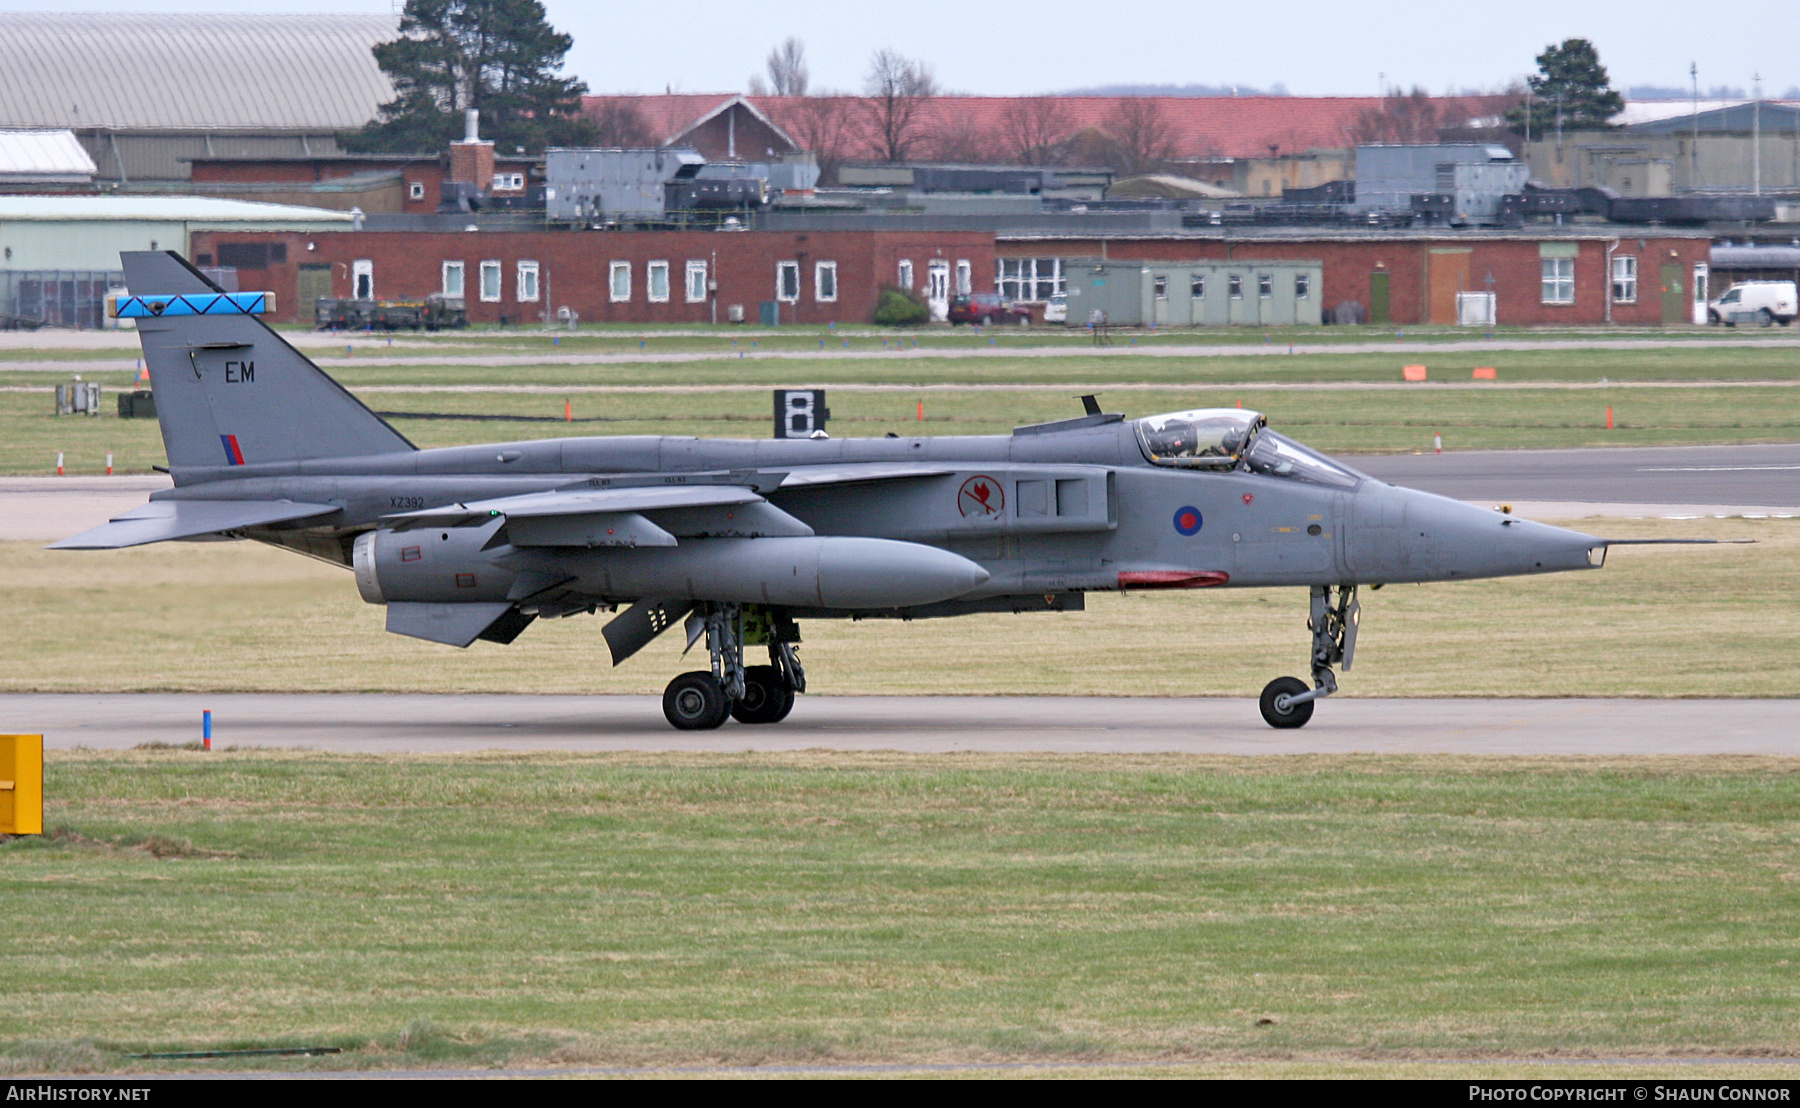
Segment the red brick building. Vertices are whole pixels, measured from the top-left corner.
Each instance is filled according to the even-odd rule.
[[[1398,324],[1456,323],[1458,293],[1493,293],[1498,325],[1531,326],[1616,324],[1650,326],[1691,322],[1695,270],[1709,261],[1710,241],[1704,232],[1582,225],[1512,230],[1221,229],[1159,234],[1087,234],[859,229],[795,231],[348,231],[313,234],[194,232],[191,246],[198,265],[237,266],[240,287],[275,291],[284,321],[308,319],[316,297],[414,298],[437,292],[464,296],[472,323],[527,322],[570,309],[584,322],[674,323],[757,322],[764,302],[779,303],[782,323],[869,322],[883,285],[908,284],[920,293],[999,290],[1010,298],[1040,302],[1060,287],[1064,269],[1087,259],[1146,261],[1317,261],[1322,267],[1318,300],[1325,314],[1353,302],[1367,322]]]
[[[1000,233],[996,247],[1003,274],[1025,268],[1040,278],[1058,266],[1092,258],[1173,262],[1196,260],[1316,260],[1323,263],[1321,304],[1327,312],[1346,302],[1359,303],[1365,320],[1397,323],[1456,323],[1458,292],[1494,292],[1497,324],[1522,326],[1620,324],[1643,326],[1691,322],[1695,270],[1709,261],[1710,237],[1702,231],[1580,225],[1512,230],[1433,230],[1227,229],[1176,234],[1095,236]]]
[[[369,214],[401,213],[426,214],[438,211],[444,181],[451,178],[451,152],[427,155],[379,154],[337,154],[313,156],[193,158],[190,175],[195,193],[348,210],[354,206]],[[481,182],[486,190],[499,197],[524,195],[533,180],[541,183],[541,157],[494,155]]]
[[[363,294],[382,299],[415,298],[438,292],[463,296],[472,323],[539,321],[567,306],[583,322],[690,323],[757,321],[763,302],[779,303],[782,323],[869,322],[881,287],[896,284],[910,271],[914,288],[924,291],[936,272],[953,288],[962,274],[979,290],[991,289],[996,266],[992,232],[875,230],[778,232],[650,231],[335,232],[323,234],[194,232],[191,246],[198,265],[237,263],[240,288],[275,291],[282,321],[310,320],[313,299]]]

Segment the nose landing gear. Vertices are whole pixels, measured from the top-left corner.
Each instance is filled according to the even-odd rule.
[[[679,674],[667,687],[662,701],[666,719],[678,730],[708,730],[720,727],[728,716],[746,724],[775,723],[785,719],[794,706],[796,695],[805,691],[805,674],[795,651],[799,640],[797,625],[784,614],[759,606],[711,603],[699,606],[688,621],[690,647],[704,634],[712,669]],[[745,667],[742,660],[745,645],[767,645],[771,664]]]
[[[1314,701],[1338,691],[1332,666],[1340,664],[1347,673],[1352,665],[1360,614],[1356,585],[1311,587],[1311,613],[1308,625],[1312,633],[1312,673],[1314,684],[1310,690],[1303,680],[1293,677],[1280,677],[1270,682],[1262,692],[1259,703],[1261,714],[1270,726],[1280,729],[1298,728],[1306,724],[1312,716]]]

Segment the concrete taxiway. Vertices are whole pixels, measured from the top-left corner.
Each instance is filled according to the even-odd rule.
[[[726,752],[794,750],[1256,755],[1338,753],[1444,753],[1494,755],[1800,755],[1800,700],[1463,699],[1336,699],[1320,703],[1312,723],[1300,730],[1276,731],[1263,724],[1253,700],[1236,698],[802,697],[789,719],[780,725],[746,726],[730,722],[716,732],[680,733],[667,727],[658,697],[393,694],[44,694],[0,696],[0,716],[11,730],[42,733],[51,749],[124,749],[147,743],[183,744],[200,740],[203,710],[212,710],[215,747],[299,748],[343,752],[603,751]]]
[[[1259,754],[1424,752],[1529,755],[1800,755],[1800,700],[1335,699],[1321,703],[1311,725],[1293,732],[1269,729],[1249,699],[804,697],[785,724],[685,734],[669,730],[656,697],[596,696],[0,694],[0,717],[12,731],[43,732],[50,747],[128,748],[144,743],[182,744],[199,739],[201,711],[214,711],[216,746],[303,748],[361,752],[515,750],[769,751],[811,749],[856,750]],[[1755,446],[1475,452],[1348,459],[1376,477],[1476,502],[1512,502],[1518,513],[1548,520],[1594,516],[1792,515],[1800,511],[1800,444]],[[167,478],[0,478],[0,539],[44,541],[74,534],[144,502]]]
[[[1455,451],[1444,453],[1345,457],[1344,461],[1382,480],[1462,500],[1715,506],[1719,505],[1756,506],[1763,512],[1800,510],[1800,444],[1757,444],[1753,445],[1496,451]]]

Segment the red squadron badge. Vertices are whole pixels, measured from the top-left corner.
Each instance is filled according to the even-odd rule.
[[[1001,483],[988,476],[975,476],[964,482],[959,491],[958,506],[963,517],[990,517],[999,514],[1004,507],[1004,495]]]
[[[1241,495],[1243,503],[1247,506],[1251,505],[1255,496],[1250,493],[1245,493]]]

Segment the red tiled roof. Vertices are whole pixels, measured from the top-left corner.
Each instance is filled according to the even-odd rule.
[[[1349,134],[1361,114],[1382,108],[1381,97],[1252,97],[1146,97],[1173,133],[1177,157],[1215,156],[1246,157],[1268,156],[1272,145],[1287,155],[1313,149],[1341,149],[1355,144]],[[921,112],[920,133],[926,135],[948,131],[989,136],[1004,151],[1009,107],[1025,97],[942,96],[927,102]],[[669,139],[736,93],[586,97],[590,111],[599,101],[625,101],[634,106],[661,142]],[[1103,129],[1129,96],[1067,96],[1050,98],[1069,135],[1088,128]],[[1500,96],[1434,97],[1444,120],[1493,115],[1513,103],[1511,98]],[[745,97],[770,117],[785,127],[801,97]],[[878,159],[881,154],[871,135],[860,132],[841,156],[850,159]],[[931,157],[927,142],[913,156]]]

